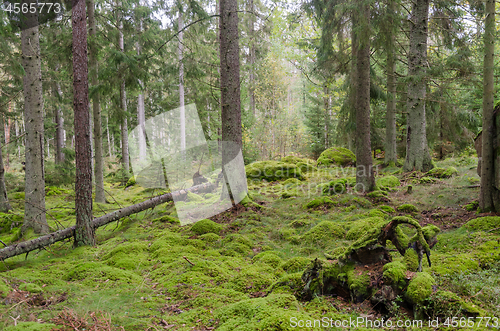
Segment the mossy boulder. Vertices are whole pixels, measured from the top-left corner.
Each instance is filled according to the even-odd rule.
[[[348,149],[340,147],[332,147],[322,152],[319,157],[317,161],[317,166],[329,166],[333,165],[338,166],[345,166],[354,165],[356,161],[356,158],[354,153]]]
[[[310,209],[317,208],[323,206],[329,207],[334,206],[338,203],[334,201],[334,200],[330,198],[325,196],[326,197],[322,197],[316,198],[310,201],[304,205],[305,210],[306,209]]]
[[[179,219],[176,218],[168,215],[164,215],[160,217],[153,220],[153,222],[158,222],[165,223],[176,224],[180,225],[180,223]]]
[[[126,184],[126,187],[134,186],[136,183],[136,178],[137,177],[133,176],[129,178]]]
[[[387,192],[383,190],[376,190],[368,193],[367,196],[371,198],[386,198],[387,196]]]
[[[313,164],[301,162],[299,162],[295,165],[303,172],[311,172],[317,170],[317,169]]]
[[[322,191],[323,194],[328,195],[333,195],[346,193],[346,189],[349,185],[348,180],[347,178],[340,178],[321,185]]]
[[[375,226],[381,222],[385,222],[383,218],[381,217],[369,217],[360,220],[356,222],[354,226],[350,228],[346,235],[346,239],[351,240],[355,240],[362,237],[364,235]]]
[[[433,287],[436,283],[433,277],[429,274],[425,272],[420,272],[422,273],[417,273],[415,277],[410,280],[407,290],[406,294],[409,300],[414,304],[421,304],[431,295],[433,291]]]
[[[352,269],[347,272],[347,283],[353,295],[356,299],[356,301],[361,302],[369,295],[372,288],[370,283],[370,279],[369,270],[364,270]]]
[[[253,180],[262,180],[273,181],[282,180],[290,178],[296,178],[300,180],[304,179],[302,172],[295,164],[275,161],[259,161],[250,164],[245,167],[246,175],[248,179]]]
[[[407,269],[405,265],[398,261],[394,261],[396,262],[391,262],[384,265],[383,269],[383,273],[384,283],[391,284],[396,286],[401,289],[405,288],[406,282],[406,275],[405,273]]]
[[[263,263],[275,268],[282,264],[282,260],[279,256],[274,253],[270,251],[266,251],[258,254],[252,258],[252,262],[255,263]]]
[[[396,177],[391,175],[389,176],[382,177],[376,179],[376,185],[382,190],[386,190],[400,186],[400,180]]]
[[[328,221],[323,221],[318,224],[308,231],[301,237],[303,241],[309,244],[316,244],[322,246],[333,239],[343,238],[345,235],[345,229],[334,222]]]
[[[428,176],[438,178],[449,178],[453,176],[454,175],[458,174],[458,170],[454,167],[450,166],[451,167],[443,168],[437,167],[432,169],[425,174]]]
[[[377,208],[387,213],[394,213],[395,211],[395,209],[393,207],[385,205],[381,205],[383,206],[380,206]]]
[[[403,204],[399,206],[398,205],[397,210],[401,212],[408,213],[418,212],[418,210],[414,205],[410,204]]]
[[[497,229],[497,232],[500,232],[500,217],[498,216],[488,216],[484,217],[481,217],[471,220],[465,224],[465,227],[470,230],[479,231],[486,231],[490,230]]]
[[[199,235],[201,235],[209,233],[219,234],[222,229],[222,225],[208,219],[204,219],[197,222],[191,227],[191,231]]]
[[[311,259],[303,257],[297,256],[299,257],[294,257],[282,263],[280,266],[285,272],[290,273],[303,272],[310,263]]]

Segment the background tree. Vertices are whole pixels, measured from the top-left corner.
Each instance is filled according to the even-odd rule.
[[[72,14],[73,54],[73,96],[75,139],[76,165],[75,204],[76,213],[75,246],[88,245],[95,245],[95,239],[94,230],[91,225],[92,217],[92,166],[90,128],[89,100],[88,93],[87,34],[85,2],[78,0],[73,0]]]

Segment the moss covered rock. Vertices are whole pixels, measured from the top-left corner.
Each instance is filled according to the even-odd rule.
[[[362,237],[363,236],[376,225],[382,222],[385,222],[383,218],[381,217],[368,217],[370,218],[365,218],[358,221],[356,221],[355,225],[349,229],[349,230],[346,235],[346,239],[351,240],[355,240]]]
[[[387,213],[394,213],[395,211],[395,209],[394,208],[390,206],[382,205],[377,208]]]
[[[403,263],[397,261],[395,262],[391,262],[384,265],[383,269],[383,273],[384,283],[391,284],[403,289],[406,283],[406,277],[405,273],[407,269]]]
[[[286,179],[291,178],[296,178],[300,180],[304,179],[302,172],[295,164],[275,161],[259,161],[250,164],[245,167],[246,175],[248,179],[253,180],[261,180],[274,181]]]
[[[403,204],[399,206],[398,205],[397,210],[402,212],[409,213],[418,212],[418,210],[414,205],[410,204]]]
[[[312,200],[305,204],[304,207],[306,209],[310,209],[317,208],[321,206],[325,206],[329,207],[334,206],[338,203],[334,201],[334,200],[328,197],[320,197]]]
[[[281,268],[288,273],[290,273],[303,272],[310,263],[311,259],[303,257],[297,256],[299,257],[294,257],[284,262],[280,265]]]
[[[458,170],[451,166],[450,167],[444,168],[436,167],[427,172],[427,176],[438,178],[449,178],[453,176],[454,175],[458,174]]]
[[[191,231],[199,235],[207,234],[208,233],[212,233],[219,234],[222,229],[222,225],[208,219],[204,219],[197,222],[191,227]]]
[[[174,224],[179,224],[180,226],[180,222],[178,218],[172,217],[168,215],[164,215],[160,217],[153,220],[153,222],[158,222]]]
[[[274,268],[277,268],[282,263],[282,259],[277,255],[273,252],[269,251],[265,251],[258,254],[252,258],[252,263],[257,263],[257,262],[266,264]]]
[[[420,272],[422,273],[417,273],[415,277],[411,279],[409,284],[407,290],[406,294],[409,300],[414,304],[421,304],[431,295],[433,291],[433,287],[436,283],[433,277],[429,274],[425,272]]]
[[[400,186],[400,181],[397,177],[390,175],[391,176],[387,176],[379,178],[376,179],[376,184],[380,189],[385,190],[392,188],[394,188]]]
[[[320,156],[317,161],[317,166],[331,166],[329,165],[343,166],[354,165],[356,161],[355,154],[351,151],[345,148],[339,147],[332,147],[322,152]]]
[[[465,227],[470,230],[479,231],[486,231],[490,230],[497,229],[497,232],[500,232],[500,221],[500,217],[498,216],[487,216],[485,217],[481,217],[471,220],[465,224]]]
[[[126,184],[126,187],[128,187],[132,186],[136,184],[136,178],[137,177],[133,176],[129,178]]]
[[[323,221],[305,233],[302,238],[306,243],[313,244],[317,244],[321,246],[325,245],[327,242],[337,238],[343,238],[345,235],[345,229],[334,222],[328,221]]]

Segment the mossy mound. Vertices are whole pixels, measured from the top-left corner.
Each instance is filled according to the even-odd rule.
[[[498,233],[499,231],[500,233],[500,217],[498,216],[487,216],[485,217],[481,217],[471,220],[465,224],[465,227],[470,230],[479,231],[487,231],[496,229]]]
[[[133,176],[129,178],[125,186],[127,187],[134,186],[136,183],[136,178],[137,177]]]
[[[382,222],[385,222],[383,218],[381,217],[368,217],[370,218],[365,218],[356,222],[354,226],[350,228],[346,235],[346,239],[351,240],[355,240],[362,237],[364,235],[371,229],[378,224]]]
[[[311,244],[316,244],[321,246],[325,244],[333,239],[343,238],[345,235],[345,229],[340,226],[334,222],[328,221],[323,221],[308,231],[301,237],[304,242]]]
[[[403,258],[403,262],[405,263],[407,270],[414,272],[416,272],[418,269],[419,262],[417,252],[413,249],[407,249]]]
[[[406,294],[410,301],[415,304],[421,304],[431,295],[433,291],[433,287],[436,283],[433,277],[429,274],[425,272],[415,274],[417,275],[414,278],[410,280]]]
[[[333,195],[346,193],[347,190],[346,190],[348,186],[352,186],[351,187],[355,185],[355,178],[353,182],[351,178],[339,178],[341,179],[336,179],[327,183],[319,184],[322,186],[320,186],[322,190],[322,194],[327,195]]]
[[[382,205],[377,208],[387,213],[394,213],[395,211],[395,209],[394,208],[390,206]]]
[[[465,205],[464,208],[468,211],[473,211],[478,209],[479,205],[479,201],[474,201],[469,204]]]
[[[397,210],[401,212],[408,213],[418,212],[418,210],[414,205],[410,204],[403,204],[399,206],[398,205]]]
[[[25,291],[32,293],[40,293],[43,291],[41,287],[39,285],[32,283],[22,283],[19,287],[20,290]]]
[[[368,197],[373,198],[386,198],[387,196],[387,192],[383,190],[374,190],[376,191],[369,192],[367,195]]]
[[[320,156],[317,161],[317,166],[331,166],[329,165],[343,166],[354,165],[356,161],[355,154],[351,151],[345,148],[339,147],[332,147],[322,152]]]
[[[311,172],[317,170],[317,169],[313,164],[301,162],[299,162],[295,165],[303,172]]]
[[[302,182],[296,178],[290,178],[286,180],[282,183],[285,187],[292,187],[303,184],[302,183]]]
[[[454,167],[450,166],[451,167],[443,168],[437,167],[432,169],[425,174],[428,176],[438,178],[449,178],[453,176],[454,175],[458,174],[458,170]]]
[[[163,215],[165,216],[162,216],[153,220],[153,222],[158,222],[165,223],[176,224],[180,225],[180,220],[174,217],[172,217],[168,215]]]
[[[300,169],[294,164],[275,161],[259,161],[250,164],[245,167],[246,175],[248,179],[253,180],[261,180],[274,181],[286,179],[291,178],[296,178],[300,180],[305,179]]]
[[[438,290],[428,298],[424,307],[421,307],[421,311],[429,316],[443,317],[446,318],[450,316],[456,317],[463,316],[479,316],[481,313],[481,309],[471,303],[466,302],[456,294],[452,292],[444,290]]]
[[[17,227],[23,224],[23,217],[17,215],[6,213],[1,213],[0,211],[0,233],[8,233],[10,232],[12,227]]]
[[[201,235],[200,238],[201,239],[206,242],[211,243],[217,242],[217,241],[221,239],[222,238],[218,235],[214,233],[208,233]]]
[[[386,190],[397,187],[401,185],[400,180],[396,177],[391,175],[389,176],[382,177],[376,179],[376,183],[377,187],[382,190]]]
[[[318,197],[320,198],[316,198],[305,204],[304,207],[306,209],[319,208],[317,207],[324,206],[329,207],[334,206],[338,203],[328,197]]]
[[[197,222],[191,227],[191,231],[199,235],[201,235],[209,233],[219,234],[222,229],[222,225],[208,219],[204,219]]]
[[[300,257],[294,257],[282,263],[280,266],[285,272],[290,273],[303,272],[310,263],[312,259],[298,256]]]
[[[70,281],[80,281],[86,285],[90,285],[106,281],[110,281],[119,283],[140,284],[141,280],[139,276],[132,272],[94,262],[84,262],[76,265],[67,272],[65,276],[63,276],[63,280]]]
[[[395,262],[391,262],[384,265],[383,269],[383,273],[384,283],[391,284],[396,286],[400,289],[404,289],[406,282],[406,275],[405,273],[407,269],[403,263],[397,261]]]
[[[252,258],[252,262],[255,263],[263,263],[275,268],[282,264],[282,260],[279,256],[274,253],[270,251],[266,251],[258,254]]]
[[[48,196],[52,196],[65,194],[69,194],[73,192],[72,190],[69,190],[54,186],[48,186],[46,187],[45,188],[45,195]]]

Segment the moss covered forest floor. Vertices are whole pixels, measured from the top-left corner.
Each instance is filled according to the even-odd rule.
[[[38,252],[12,258],[0,264],[0,330],[166,330],[287,330],[338,329],[334,327],[300,327],[299,321],[324,319],[347,320],[362,317],[372,319],[415,320],[414,307],[402,304],[402,298],[396,298],[388,311],[379,311],[367,300],[355,303],[338,296],[316,296],[309,301],[298,300],[296,296],[303,286],[300,276],[316,257],[326,261],[324,253],[333,255],[341,247],[347,247],[366,232],[375,216],[387,220],[400,215],[413,217],[422,225],[433,224],[442,229],[431,252],[432,268],[424,260],[423,269],[435,279],[434,293],[447,293],[449,302],[462,302],[479,316],[500,318],[500,218],[489,218],[477,225],[472,219],[488,215],[476,214],[475,207],[479,192],[476,169],[477,157],[462,157],[436,162],[438,167],[457,170],[447,179],[420,174],[403,174],[398,167],[379,168],[378,186],[385,189],[366,197],[350,191],[337,195],[321,196],[327,184],[343,178],[342,185],[352,182],[353,168],[316,168],[304,162],[303,181],[292,179],[270,182],[248,180],[251,198],[263,207],[237,208],[211,218],[216,223],[205,221],[180,227],[172,202],[97,229],[98,246],[73,249],[70,241],[58,243]],[[54,230],[75,224],[73,188],[47,187],[47,219]],[[144,189],[137,185],[126,188],[115,182],[106,182],[106,189],[114,198],[108,197],[110,204],[94,204],[95,216],[100,216],[114,209],[136,203],[163,192]],[[453,305],[440,305],[440,297],[431,295],[422,305],[435,307],[424,318],[445,317],[468,317],[466,311]],[[23,219],[12,214],[0,214],[1,240],[7,243],[17,239],[17,228]],[[24,194],[11,189],[9,196],[16,215],[23,215]],[[22,174],[10,175],[8,187],[19,187]],[[393,261],[403,261],[403,257],[396,251],[390,253]],[[404,228],[410,236],[413,230]]]

